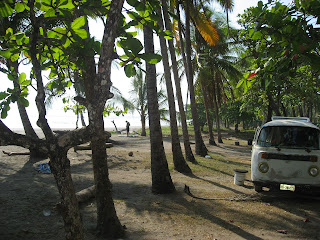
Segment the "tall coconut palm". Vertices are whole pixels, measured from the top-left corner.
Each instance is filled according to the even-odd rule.
[[[195,34],[197,43],[196,47],[199,57],[198,62],[200,67],[196,70],[198,73],[198,79],[201,83],[203,95],[209,99],[208,104],[215,113],[216,117],[216,122],[218,137],[218,142],[222,144],[222,139],[220,130],[219,109],[222,102],[226,102],[227,98],[227,93],[230,80],[242,77],[240,71],[235,67],[236,59],[235,57],[231,56],[232,52],[231,44],[228,40],[227,35],[226,25],[218,15],[214,21],[217,26],[218,26],[220,39],[219,43],[213,47],[208,44],[201,36],[200,34]]]
[[[185,5],[186,12],[185,10],[186,20],[186,31],[185,36],[186,48],[186,55],[184,63],[185,65],[186,73],[188,84],[190,94],[191,108],[193,123],[195,135],[195,150],[197,155],[203,156],[207,155],[208,150],[207,149],[203,141],[201,133],[199,121],[198,114],[196,107],[195,95],[194,91],[193,78],[193,74],[191,60],[191,52],[190,29],[190,20],[191,22],[190,15],[189,5],[187,2]],[[183,47],[182,42],[183,42],[182,37],[182,32],[181,21],[179,21],[180,42],[181,46],[180,48],[182,51]],[[178,5],[177,9],[179,12],[179,7]],[[180,16],[180,13],[178,12],[178,16]]]
[[[155,65],[149,64],[151,63],[146,63],[147,89],[148,108],[149,120],[150,135],[151,151],[151,162],[152,184],[152,193],[171,193],[175,190],[168,167],[168,165],[165,153],[163,144],[161,127],[160,122],[160,114],[158,109],[157,92],[157,87],[156,70]],[[154,48],[153,33],[151,28],[145,25],[143,26],[145,53],[154,53]]]
[[[123,97],[120,93],[120,91],[117,95],[117,91],[113,99],[115,103],[121,103],[125,109],[127,109],[132,112],[137,111],[140,117],[141,125],[142,127],[141,132],[141,136],[146,136],[146,121],[148,117],[148,110],[147,89],[147,85],[144,73],[144,71],[139,68],[136,73],[131,82],[131,88],[128,93],[130,94],[129,99]],[[162,119],[166,119],[167,112],[166,108],[167,104],[167,97],[162,89],[159,89],[157,93],[157,98],[159,107],[160,117]]]
[[[184,106],[181,91],[181,86],[180,82],[181,80],[179,76],[178,70],[178,66],[177,62],[175,49],[174,46],[173,39],[168,39],[168,43],[170,54],[172,65],[173,74],[175,82],[177,99],[178,100],[178,104],[180,115],[182,128],[186,160],[195,163],[196,161],[192,152],[190,144],[189,136],[186,119],[186,115],[184,110]],[[166,1],[167,0],[162,0],[163,12],[164,19],[166,28],[167,29],[171,31],[172,29],[168,12],[168,7]]]
[[[172,146],[173,160],[175,169],[180,172],[190,174],[192,172],[185,160],[181,149],[179,137],[178,130],[176,115],[175,101],[171,77],[171,73],[169,63],[168,51],[166,41],[164,37],[160,35],[160,43],[162,58],[164,69],[164,75],[166,83],[166,87],[167,91],[169,107],[170,117],[171,140]],[[161,17],[161,18],[158,24],[161,30],[164,30],[163,21]],[[159,16],[161,16],[161,10],[157,12],[159,12]]]
[[[195,133],[196,149],[196,153],[202,155],[206,154],[207,150],[203,142],[201,134],[200,127],[198,123],[198,119],[194,96],[193,78],[193,74],[191,60],[191,52],[190,29],[190,20],[198,30],[205,40],[211,45],[213,45],[217,43],[219,39],[219,36],[214,26],[209,22],[207,17],[204,11],[198,11],[202,8],[205,7],[205,3],[209,3],[212,1],[197,1],[183,0],[181,6],[183,6],[186,18],[185,23],[185,31],[186,53],[186,58],[185,65],[190,95],[192,116],[194,124]],[[227,10],[227,15],[232,5],[232,0],[219,0],[218,2]],[[178,11],[177,15],[180,16],[179,11],[179,4],[177,4],[176,10]],[[181,21],[179,21],[179,31],[182,32],[181,25]],[[180,42],[182,42],[182,34],[180,34]]]

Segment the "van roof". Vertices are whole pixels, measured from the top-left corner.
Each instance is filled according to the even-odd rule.
[[[312,128],[319,129],[318,127],[310,122],[305,121],[297,120],[293,118],[283,118],[285,119],[273,120],[263,125],[262,128],[272,126],[291,126],[304,127],[308,127]]]
[[[290,117],[276,116],[272,116],[272,120],[295,120],[299,121],[310,122],[310,119],[307,117]]]

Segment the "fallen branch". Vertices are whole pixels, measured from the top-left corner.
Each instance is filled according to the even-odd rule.
[[[20,155],[30,155],[30,152],[11,152],[3,151],[3,153],[9,156]]]

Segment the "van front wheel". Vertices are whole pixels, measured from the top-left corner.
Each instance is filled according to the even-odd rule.
[[[262,186],[254,184],[254,188],[256,192],[262,192],[263,190]]]

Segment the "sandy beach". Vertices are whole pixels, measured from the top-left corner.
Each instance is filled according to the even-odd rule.
[[[187,176],[177,172],[173,168],[170,139],[165,137],[164,142],[171,174],[177,192],[169,195],[155,195],[151,193],[150,152],[149,138],[136,135],[128,138],[125,134],[113,134],[111,138],[114,144],[112,148],[107,149],[110,178],[113,184],[113,196],[118,216],[126,231],[126,239],[141,240],[191,239],[195,240],[212,239],[284,239],[320,239],[318,228],[320,208],[318,199],[301,197],[290,194],[275,196],[266,193],[259,194],[255,193],[251,181],[245,181],[245,186],[239,186],[234,184],[233,168],[240,168],[250,170],[250,148],[245,141],[240,141],[240,146],[234,146],[237,139],[227,138],[224,143],[216,147],[208,145],[210,159],[197,157],[198,164],[189,164],[193,171],[193,176]],[[48,159],[29,160],[29,156],[8,156],[1,151],[25,152],[25,149],[15,146],[0,146],[0,195],[0,239],[9,240],[31,239],[36,240],[48,239],[57,240],[64,239],[65,234],[62,218],[56,208],[56,204],[60,201],[58,192],[52,174],[39,173],[34,167],[41,162],[47,162]],[[77,192],[94,184],[90,150],[78,151],[71,149],[68,153],[72,169],[72,176]],[[96,213],[95,199],[80,205],[85,232],[85,239],[93,240],[98,239],[95,235]],[[192,198],[183,191],[186,183],[189,187],[193,194],[205,198],[228,198],[239,199],[234,201],[226,200],[204,200]],[[250,171],[245,178],[250,179]],[[276,231],[285,230],[286,234]],[[129,152],[133,152],[133,156],[128,156]]]

